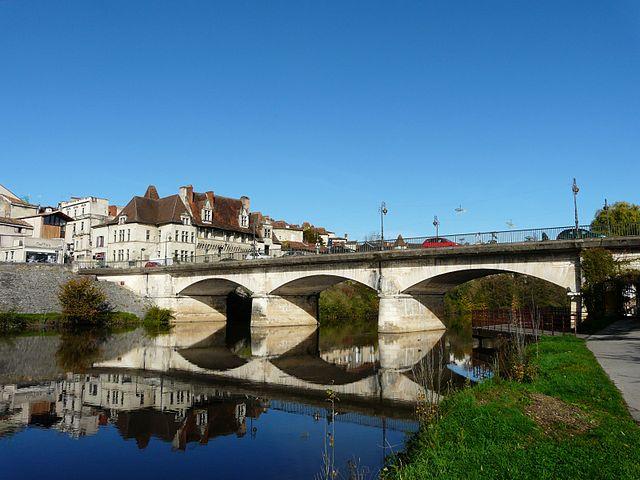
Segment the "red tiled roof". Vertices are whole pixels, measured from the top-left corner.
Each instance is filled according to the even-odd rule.
[[[6,217],[0,217],[0,224],[4,224],[13,225],[21,227],[29,228],[33,229],[34,228],[32,225],[25,221],[18,219]]]

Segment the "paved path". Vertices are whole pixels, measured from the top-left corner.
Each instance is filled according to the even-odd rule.
[[[625,319],[616,322],[594,335],[587,338],[587,346],[593,352],[599,363],[621,392],[631,414],[636,421],[640,423],[640,320]]]

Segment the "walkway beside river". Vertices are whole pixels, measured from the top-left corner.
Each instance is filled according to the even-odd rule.
[[[640,424],[640,321],[631,319],[623,319],[612,324],[603,330],[587,338],[587,346],[593,353],[602,367],[621,392],[631,414],[636,421]]]

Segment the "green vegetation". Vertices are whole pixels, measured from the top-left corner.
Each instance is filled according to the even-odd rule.
[[[627,313],[628,304],[633,301],[633,296],[629,291],[629,286],[636,286],[636,291],[640,291],[640,271],[627,268],[626,262],[616,260],[610,252],[602,248],[593,248],[582,251],[581,268],[585,280],[582,288],[582,292],[588,313],[588,318],[579,329],[585,333],[593,333],[605,327]]]
[[[438,478],[447,479],[499,478],[538,479],[550,478],[577,479],[589,478],[640,479],[640,427],[633,422],[620,394],[600,367],[583,340],[568,336],[557,337],[543,337],[531,355],[538,374],[530,383],[493,379],[451,395],[440,404],[440,419],[423,426],[410,442],[407,452],[399,456],[383,473],[385,478],[410,479]]]
[[[350,281],[344,281],[325,290],[320,294],[319,307],[319,320],[322,325],[341,324],[345,322],[350,322],[356,324],[368,323],[373,320],[377,320],[377,314],[379,303],[377,292],[359,283]]]
[[[448,316],[467,316],[474,310],[482,310],[487,309],[491,310],[509,308],[518,309],[540,307],[563,307],[568,305],[568,298],[565,290],[541,279],[515,274],[506,273],[494,275],[470,281],[455,288],[445,295],[445,311]]]
[[[640,225],[640,206],[632,203],[622,201],[615,203],[606,209],[601,209],[596,212],[594,219],[591,224],[591,230],[598,232],[607,232],[611,230],[614,232],[619,231],[630,225]]]
[[[0,335],[10,335],[39,332],[45,332],[63,329],[70,326],[67,318],[60,313],[51,313],[31,314],[11,312],[0,312]],[[101,327],[109,328],[113,330],[126,329],[140,325],[141,321],[136,315],[125,312],[107,312],[101,316]]]
[[[170,331],[172,326],[171,323],[174,318],[173,312],[169,309],[161,308],[156,306],[152,306],[147,310],[142,324],[148,334],[154,336],[162,333],[166,333]]]
[[[62,314],[65,319],[72,323],[99,324],[103,320],[103,315],[110,311],[110,307],[106,300],[106,296],[102,290],[97,286],[95,282],[88,278],[77,279],[70,280],[61,286],[58,297],[62,308]]]

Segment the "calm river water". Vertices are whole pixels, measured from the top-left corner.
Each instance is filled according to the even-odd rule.
[[[177,326],[170,334],[151,336],[140,330],[117,334],[91,333],[0,338],[0,461],[2,478],[92,479],[229,478],[291,479],[322,478],[323,464],[333,461],[340,478],[348,478],[350,467],[367,472],[366,478],[375,478],[386,456],[402,449],[409,433],[417,428],[414,413],[415,398],[425,390],[414,373],[416,364],[442,357],[448,378],[458,382],[483,375],[483,353],[474,349],[469,336],[441,332],[391,336],[380,335],[361,327],[252,330],[202,323]],[[331,396],[337,397],[332,408]]]

